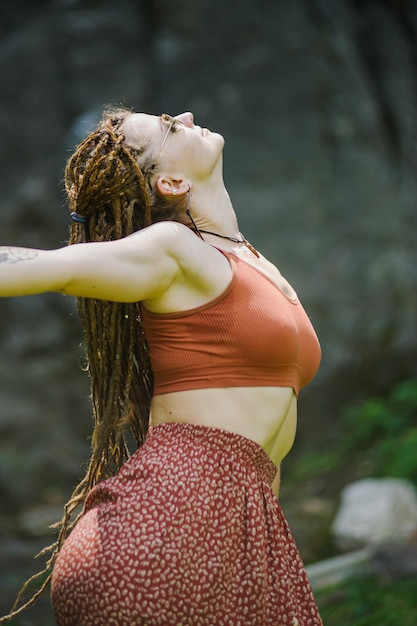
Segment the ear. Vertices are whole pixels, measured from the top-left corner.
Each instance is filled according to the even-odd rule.
[[[191,185],[187,180],[183,179],[178,179],[167,176],[160,176],[156,182],[156,186],[160,194],[168,196],[171,195],[183,195],[190,191]]]

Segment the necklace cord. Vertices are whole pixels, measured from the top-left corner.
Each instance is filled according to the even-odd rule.
[[[196,225],[194,220],[189,209],[186,210],[187,214],[192,223],[193,227],[193,229],[204,242],[204,239],[200,231]]]
[[[196,226],[195,222],[190,213],[189,209],[187,209],[187,214],[191,221],[193,226],[193,229],[204,242],[204,240],[202,233],[208,234],[222,238],[231,241],[235,243],[244,244],[255,256],[259,258],[259,254],[255,248],[249,243],[241,233],[239,233],[243,239],[237,239],[239,238],[224,235],[208,230],[200,229]]]

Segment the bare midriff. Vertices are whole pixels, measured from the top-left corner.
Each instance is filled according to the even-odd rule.
[[[153,398],[151,412],[151,425],[180,422],[224,429],[253,440],[263,448],[275,465],[279,465],[290,450],[294,442],[297,422],[297,399],[294,390],[288,387],[232,387],[228,388],[212,388],[181,391],[158,395]]]

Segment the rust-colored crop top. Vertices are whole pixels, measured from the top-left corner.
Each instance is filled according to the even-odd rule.
[[[185,390],[222,387],[258,386],[291,387],[297,392],[313,378],[319,366],[321,355],[319,342],[307,315],[298,299],[291,300],[283,294],[271,280],[259,271],[233,254],[222,251],[231,264],[233,277],[225,291],[207,304],[185,311],[161,314],[150,312],[142,305],[142,320],[154,375],[154,395]]]

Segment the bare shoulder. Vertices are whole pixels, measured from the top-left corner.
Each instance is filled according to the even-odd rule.
[[[225,289],[231,278],[232,270],[227,258],[216,249],[201,239],[189,228],[179,223],[173,222],[163,222],[149,227],[152,244],[158,243],[158,248],[166,258],[170,258],[176,268],[176,272],[171,281],[168,288],[146,299],[145,304],[149,309],[155,312],[168,312],[189,309],[204,304],[217,296]]]
[[[191,272],[205,270],[210,272],[211,265],[215,269],[229,264],[219,251],[202,240],[188,227],[178,222],[170,221],[156,223],[127,237],[128,245],[142,253],[147,251],[154,256],[155,252],[172,257],[185,272]]]
[[[194,243],[199,240],[192,231],[186,226],[178,222],[172,221],[162,221],[151,225],[132,234],[119,241],[121,244],[138,252],[149,250],[165,253],[180,257],[182,250],[192,248]]]
[[[220,253],[218,249],[202,240],[196,233],[189,228],[179,223],[168,223],[173,225],[173,231],[170,242],[171,248],[171,252],[175,257],[179,265],[184,272],[190,276],[197,276],[203,280],[206,278],[210,284],[214,280],[217,284],[219,273],[229,276],[230,271],[230,264],[224,254]]]

